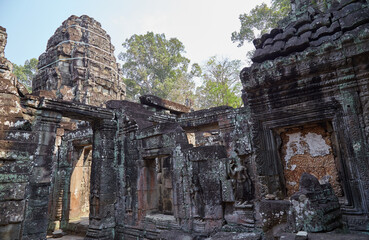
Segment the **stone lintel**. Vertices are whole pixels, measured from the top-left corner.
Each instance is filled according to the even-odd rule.
[[[179,114],[180,113],[186,113],[190,112],[190,108],[184,105],[167,100],[151,95],[145,95],[140,97],[140,102],[143,104],[151,106],[162,109],[171,111],[171,112]]]
[[[41,97],[32,95],[28,95],[26,98],[22,99],[23,103],[26,107],[30,107],[45,110],[60,112],[62,113],[64,117],[74,118],[82,120],[89,120],[87,121],[98,119],[114,119],[114,112],[108,109],[79,103],[53,99],[50,98],[45,95],[41,95]]]

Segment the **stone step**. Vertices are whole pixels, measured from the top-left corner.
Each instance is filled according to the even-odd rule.
[[[89,221],[88,217],[83,217],[77,220],[70,220],[66,229],[64,229],[66,232],[75,234],[76,235],[85,236],[88,230],[89,225]]]

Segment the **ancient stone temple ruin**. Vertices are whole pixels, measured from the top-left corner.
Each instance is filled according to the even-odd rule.
[[[345,239],[368,239],[369,227],[369,3],[363,0],[319,1],[297,0],[292,2],[292,13],[274,30],[253,41],[256,49],[251,66],[243,69],[240,74],[244,107],[236,109],[226,106],[194,111],[185,106],[150,95],[141,96],[139,103],[124,100],[125,89],[109,37],[98,22],[87,16],[70,16],[49,40],[45,52],[39,58],[38,74],[33,81],[33,93],[29,94],[12,73],[12,65],[4,56],[7,35],[4,27],[0,30],[0,239],[44,239],[53,233],[82,235],[87,239],[286,239],[294,239],[296,231],[306,231],[312,237],[328,232],[324,239],[336,239],[338,234]]]

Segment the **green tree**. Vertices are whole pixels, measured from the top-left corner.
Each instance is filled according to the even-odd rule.
[[[194,90],[196,89],[196,85],[194,81],[195,76],[196,77],[201,77],[201,67],[196,63],[192,65],[191,70],[189,73],[182,74],[182,75],[178,77],[175,83],[175,87],[168,93],[167,99],[171,100],[178,103],[183,104],[189,107],[195,107],[195,100],[196,96]]]
[[[245,13],[240,15],[239,18],[241,23],[241,27],[239,32],[233,32],[231,38],[233,42],[238,42],[238,46],[241,47],[245,42],[249,42],[253,41],[256,37],[260,37],[261,35],[266,33],[277,26],[279,21],[288,15],[291,9],[290,0],[272,0],[270,8],[267,4],[263,3],[257,6],[251,10],[249,14]]]
[[[187,72],[190,60],[183,56],[184,52],[184,46],[177,38],[171,38],[167,40],[164,34],[155,34],[152,32],[148,32],[144,35],[133,35],[122,44],[126,51],[119,54],[119,59],[124,62],[122,67],[124,80],[127,87],[127,97],[132,100],[137,100],[139,95],[150,94],[175,101],[178,95],[173,92],[179,90],[175,88],[180,84],[189,81],[188,85],[191,86],[192,77]]]
[[[239,75],[241,64],[241,60],[230,60],[226,58],[220,60],[215,56],[210,58],[202,69],[202,77],[203,81],[201,86],[196,89],[196,98],[197,106],[199,109],[225,105],[235,107],[239,107],[242,105],[241,94],[241,84],[239,79]]]
[[[175,102],[186,105],[186,106],[191,107],[193,106],[195,96],[194,92],[195,86],[196,88],[195,83],[192,79],[192,78],[189,74],[185,74],[183,75],[178,77],[176,81],[176,87],[175,87],[168,93],[167,98],[168,99]]]
[[[14,64],[13,67],[13,72],[17,77],[18,81],[21,83],[31,92],[32,88],[32,81],[37,72],[37,68],[38,60],[35,58],[31,58],[33,59],[27,60],[25,61],[24,65],[20,65]]]

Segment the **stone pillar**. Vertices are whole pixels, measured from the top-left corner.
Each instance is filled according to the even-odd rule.
[[[48,215],[49,193],[51,184],[53,165],[54,165],[53,158],[55,147],[56,131],[59,123],[62,117],[60,113],[49,111],[40,110],[37,112],[36,123],[33,129],[36,135],[37,147],[34,156],[34,160],[27,190],[27,201],[25,214],[25,218],[23,226],[23,240],[33,239],[45,239],[48,226]]]
[[[364,123],[361,106],[357,89],[345,89],[342,87],[341,91],[342,97],[342,101],[341,103],[343,116],[341,122],[336,122],[337,128],[340,130],[338,134],[342,131],[343,134],[339,135],[339,140],[343,146],[345,145],[346,150],[344,158],[346,166],[346,168],[350,169],[348,176],[349,186],[348,185],[349,190],[352,194],[353,205],[356,211],[368,214],[369,210],[369,178],[368,171],[369,167],[368,160],[368,150],[365,139]]]
[[[91,171],[91,176],[90,209],[90,219],[89,228],[85,239],[114,239],[115,229],[115,208],[117,188],[116,146],[116,136],[117,126],[115,120],[104,119],[93,123],[93,153]]]

